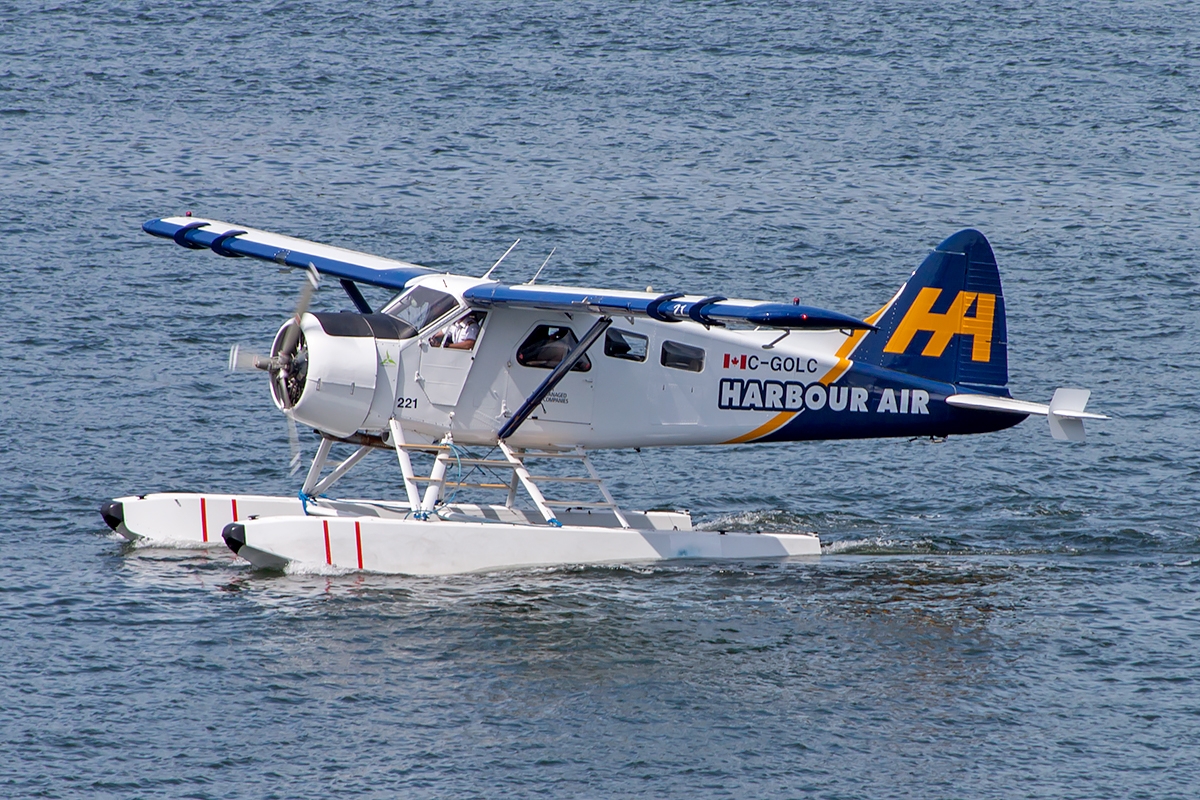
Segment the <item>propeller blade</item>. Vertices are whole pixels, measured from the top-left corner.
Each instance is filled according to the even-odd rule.
[[[307,282],[303,285],[293,318],[293,324],[287,328],[279,353],[281,356],[292,357],[299,342],[301,317],[307,311],[313,295],[319,284],[319,274],[311,261],[307,273]]]
[[[301,466],[301,456],[298,432],[296,422],[294,417],[290,410],[286,413],[288,424],[288,437],[290,454],[289,469],[289,476],[294,476],[299,470]]]
[[[230,372],[244,372],[254,370],[261,370],[266,371],[270,369],[271,363],[269,358],[259,353],[252,351],[243,350],[240,345],[234,344],[230,350],[228,368]]]
[[[274,372],[273,375],[280,400],[284,410],[291,417],[290,411],[292,406],[290,395],[287,384],[287,375],[285,370],[281,369]]]

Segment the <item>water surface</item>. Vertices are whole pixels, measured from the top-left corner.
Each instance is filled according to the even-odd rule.
[[[1200,782],[1200,595],[1197,221],[1200,217],[1200,19],[1188,3],[882,3],[406,4],[308,2],[17,4],[0,5],[0,270],[8,311],[0,333],[2,569],[0,573],[0,788],[11,797],[623,797],[1194,797]],[[864,315],[880,307],[936,242],[965,225],[983,229],[995,247],[1007,293],[1011,386],[1016,395],[1043,402],[1060,385],[1091,387],[1093,409],[1112,415],[1082,447],[1053,442],[1038,419],[997,434],[932,442],[876,441],[603,453],[596,460],[628,507],[689,507],[700,525],[820,532],[826,555],[795,563],[557,569],[439,579],[252,572],[228,553],[125,548],[106,532],[95,508],[113,495],[169,489],[288,493],[286,432],[261,380],[222,371],[231,343],[266,343],[291,308],[302,278],[263,264],[185,251],[140,233],[143,220],[184,211],[479,275],[519,236],[498,277],[520,283],[557,247],[543,281],[790,299]],[[398,494],[395,468],[377,455],[345,483],[345,494]],[[326,311],[350,305],[329,286],[316,299]]]

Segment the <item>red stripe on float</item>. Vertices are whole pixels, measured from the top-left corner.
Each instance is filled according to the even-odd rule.
[[[360,522],[356,520],[355,524],[356,542],[357,550],[358,568],[363,570],[363,563]]]
[[[231,501],[233,521],[236,522],[238,521],[238,517],[237,504],[236,498],[232,498]]]
[[[200,506],[202,526],[202,541],[208,543],[208,529],[206,509],[206,499],[202,496],[200,499]]]
[[[328,520],[323,520],[323,524],[327,565],[332,565],[331,550],[329,532],[329,525]]]

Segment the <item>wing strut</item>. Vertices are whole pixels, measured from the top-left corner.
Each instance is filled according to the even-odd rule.
[[[352,281],[343,277],[339,282],[343,289],[354,304],[360,313],[367,314],[373,313],[369,304],[356,284]]]
[[[588,349],[606,330],[612,323],[612,317],[602,315],[548,376],[522,404],[514,414],[502,427],[497,435],[499,440],[503,441],[514,433],[533,411],[583,357]]]

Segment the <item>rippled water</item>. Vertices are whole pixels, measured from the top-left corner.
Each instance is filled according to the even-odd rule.
[[[1200,784],[1200,596],[1197,222],[1200,218],[1200,15],[1186,2],[890,3],[383,4],[348,3],[0,4],[0,273],[7,302],[1,380],[0,793],[10,796],[192,797],[445,796],[1194,797]],[[1053,442],[1035,419],[1009,431],[939,443],[886,441],[606,453],[596,459],[626,506],[686,506],[704,526],[819,531],[827,554],[789,564],[555,570],[435,579],[253,573],[227,553],[126,548],[108,536],[95,508],[110,496],[165,488],[288,492],[285,430],[260,381],[222,372],[229,344],[267,341],[294,301],[300,278],[261,264],[184,251],[140,233],[143,220],[183,210],[478,275],[520,236],[499,277],[522,281],[557,247],[543,280],[790,299],[865,315],[883,303],[932,246],[959,227],[977,226],[991,237],[1006,286],[1013,393],[1042,401],[1060,384],[1092,387],[1092,408],[1113,415],[1080,447]],[[381,458],[347,485],[346,494],[397,492],[395,470]],[[326,288],[317,303],[334,310],[348,301]]]

